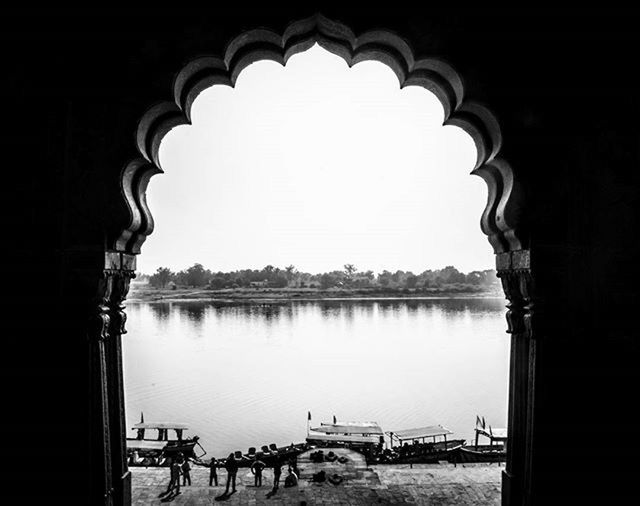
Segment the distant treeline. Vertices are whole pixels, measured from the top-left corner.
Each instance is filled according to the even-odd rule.
[[[214,289],[243,288],[311,288],[323,289],[338,288],[361,289],[449,289],[457,291],[474,291],[491,290],[498,287],[499,281],[493,269],[463,273],[451,265],[442,269],[428,270],[418,274],[408,271],[400,271],[392,272],[385,270],[377,274],[370,270],[360,271],[352,264],[345,264],[344,269],[324,273],[312,274],[298,271],[293,264],[282,269],[269,265],[260,270],[247,269],[230,272],[215,272],[204,268],[202,264],[197,263],[185,270],[174,272],[165,267],[158,268],[154,274],[137,276],[141,280],[147,280],[151,286],[158,288],[203,287]]]

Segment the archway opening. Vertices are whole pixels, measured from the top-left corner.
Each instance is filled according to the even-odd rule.
[[[497,283],[475,284],[493,292],[494,303],[478,303],[478,292],[459,285],[473,285],[472,279],[486,276],[493,262],[492,254],[479,230],[473,235],[469,229],[477,228],[478,214],[486,198],[480,190],[480,181],[467,177],[479,158],[471,138],[457,127],[444,127],[439,136],[429,137],[429,117],[433,126],[443,124],[444,111],[438,99],[419,87],[397,90],[397,78],[389,68],[376,62],[364,62],[349,70],[343,61],[316,46],[308,52],[293,57],[284,69],[271,62],[256,63],[243,71],[235,84],[236,89],[213,87],[197,99],[191,116],[194,126],[177,129],[163,141],[159,156],[168,171],[172,163],[162,158],[176,156],[176,171],[200,170],[198,177],[183,174],[184,187],[174,182],[164,190],[165,206],[154,209],[154,194],[150,191],[150,206],[160,223],[170,223],[175,216],[180,216],[167,240],[158,227],[156,254],[188,242],[191,260],[178,259],[177,250],[171,250],[174,272],[183,267],[186,281],[190,262],[204,265],[207,291],[218,303],[206,304],[200,302],[157,304],[145,315],[158,323],[150,334],[160,349],[168,327],[183,317],[191,327],[190,342],[169,342],[164,352],[167,361],[149,360],[150,370],[171,370],[165,386],[176,387],[185,372],[185,365],[200,378],[210,376],[217,395],[204,399],[203,392],[193,393],[193,378],[183,383],[187,390],[174,388],[175,395],[163,406],[173,412],[177,405],[184,416],[194,401],[198,407],[191,415],[190,425],[204,428],[197,433],[208,433],[204,426],[230,415],[206,437],[221,455],[230,450],[243,449],[272,441],[279,443],[304,438],[304,425],[298,437],[282,428],[273,415],[292,421],[298,412],[297,424],[321,400],[331,399],[333,408],[322,404],[321,415],[326,421],[331,413],[339,412],[338,418],[379,418],[383,411],[400,413],[391,400],[404,399],[407,413],[388,421],[397,429],[404,423],[413,426],[452,423],[436,418],[450,416],[444,406],[462,405],[461,399],[452,399],[451,392],[474,391],[484,403],[491,397],[501,398],[489,416],[506,423],[508,345],[503,333],[502,300],[497,291]],[[335,322],[347,328],[334,343],[318,334],[301,344],[290,339],[301,327],[276,328],[272,321],[295,320],[305,313],[304,304],[282,299],[282,295],[267,291],[258,309],[231,310],[219,302],[225,288],[230,299],[246,288],[274,289],[269,279],[260,287],[237,273],[246,269],[263,272],[260,265],[277,265],[287,282],[285,288],[307,288],[315,274],[335,272],[344,267],[344,275],[338,285],[320,287],[335,290],[334,295],[340,298],[353,297],[354,288],[374,288],[372,298],[379,299],[384,287],[397,302],[370,301],[359,309],[352,299],[336,308],[316,300],[320,313],[333,313]],[[293,106],[290,111],[272,95],[265,99],[264,94],[278,90],[279,98],[292,96],[291,90],[282,89],[283,82],[260,74],[260,67],[297,71],[302,76],[316,73],[316,79],[327,76],[318,60],[306,67],[295,65],[315,52],[332,60],[348,73],[371,73],[371,81],[395,88],[396,102],[388,106],[386,121],[380,121],[381,107],[375,96],[364,96],[361,82],[355,94],[337,99],[337,103],[323,102],[307,95],[297,105],[304,104],[304,114],[296,120]],[[207,325],[237,329],[238,316],[249,324],[241,331],[249,335],[257,320],[265,324],[266,330],[256,332],[268,340],[275,335],[290,337],[276,344],[276,355],[269,356],[255,343],[244,343],[244,352],[224,356],[225,346],[234,339],[233,332],[212,348],[207,346]],[[440,341],[424,342],[413,317],[417,314],[433,316],[427,334],[438,328],[437,319],[457,311],[467,332],[466,339],[452,343],[451,336],[443,326]],[[426,369],[457,380],[464,375],[451,373],[466,368],[481,372],[471,381],[443,389],[431,378],[420,377],[420,371]],[[210,140],[214,149],[197,161],[178,158],[179,153],[197,153],[197,147],[183,145],[171,152],[171,139],[184,142]],[[384,408],[372,417],[365,415],[366,407],[353,408],[354,395],[362,397],[362,381],[365,377],[372,393],[367,402]],[[371,377],[387,378],[390,364],[408,374],[385,391],[383,382],[371,386]],[[235,397],[238,391],[249,393],[244,413],[232,413],[224,403],[224,397]],[[383,334],[398,333],[398,323],[407,327],[415,339],[402,343],[385,343]],[[316,399],[309,399],[314,384],[331,369],[337,380],[326,389],[318,389]],[[472,402],[467,414],[465,438],[470,438],[476,413],[488,411]],[[205,103],[210,95],[213,123],[208,125],[198,116],[199,102]],[[265,132],[288,123],[300,127],[288,133],[276,132],[276,140],[265,140]],[[370,327],[353,332],[354,313],[366,317],[374,316]],[[486,342],[470,351],[468,345],[482,332],[492,333],[493,343],[489,347]],[[478,386],[490,376],[502,377],[502,391]],[[426,385],[439,407],[429,413],[423,400]],[[240,359],[230,367],[239,375],[219,374],[222,364],[235,356]],[[373,344],[365,338],[382,323],[390,324]],[[494,313],[492,322],[500,328],[495,332],[488,327],[479,331],[487,313]],[[141,384],[139,392],[127,396],[148,401],[154,397]],[[358,280],[370,286],[355,285],[357,271],[349,272],[354,265],[362,268],[360,275],[373,270],[373,277],[365,275]],[[425,260],[428,251],[448,255],[449,261]],[[284,409],[296,389],[306,403],[289,404],[290,412]],[[212,363],[192,361],[203,352],[222,361]],[[451,168],[452,154],[462,153],[462,170]],[[262,92],[261,102],[253,102],[244,95],[252,89]],[[445,362],[431,353],[434,349],[445,350],[453,360]],[[396,131],[407,124],[407,117],[397,113],[418,113],[407,130]],[[257,411],[266,423],[251,435]],[[353,109],[355,95],[376,105],[368,110],[361,102]],[[446,297],[447,303],[434,308],[433,293]],[[167,264],[145,266],[143,255],[140,269],[148,273]],[[166,353],[167,349],[185,353],[189,358],[176,364],[176,353]],[[137,316],[130,306],[130,337],[135,334],[134,320]],[[238,149],[230,154],[221,154],[221,147],[235,144]],[[236,282],[230,286],[224,274],[236,272]],[[193,132],[202,120],[206,137]],[[279,255],[283,252],[299,255],[291,261]],[[137,418],[138,409],[129,407],[129,419]],[[264,375],[280,362],[287,365],[277,367],[275,375]],[[225,107],[235,103],[243,103],[246,110]],[[416,106],[416,100],[429,108],[428,114]],[[194,203],[212,203],[205,211]],[[367,364],[359,371],[352,370],[355,363]],[[350,382],[358,386],[342,396]],[[277,428],[274,433],[264,432],[264,425]],[[410,230],[415,237],[403,236],[398,232]],[[461,269],[446,270],[446,266],[456,263]],[[462,302],[470,291],[475,301]],[[401,251],[412,252],[407,258],[398,258]],[[231,432],[242,433],[244,439],[234,439]],[[270,414],[264,407],[270,404],[277,406]],[[153,252],[153,236],[145,248]],[[367,151],[375,155],[368,160],[361,155]],[[338,224],[334,231],[327,230],[326,224]],[[394,314],[394,319],[385,321],[384,313]],[[427,169],[425,158],[438,168]],[[145,366],[140,360],[135,360],[137,370]],[[452,212],[456,214],[448,221],[442,217]],[[322,331],[332,336],[331,325]],[[238,378],[253,378],[241,385]],[[278,116],[284,108],[290,117]],[[352,126],[356,115],[360,121],[357,127]],[[308,93],[310,88],[306,82],[301,88]],[[313,327],[313,320],[306,320],[307,328]],[[342,344],[344,354],[334,352]],[[306,384],[299,379],[306,376],[311,380]],[[410,153],[420,163],[410,162]],[[216,238],[199,243],[198,238]],[[457,146],[449,140],[457,135]],[[393,267],[389,259],[402,263]],[[285,403],[274,403],[274,399],[285,399]],[[401,99],[415,95],[404,104]],[[356,131],[364,136],[354,140]],[[312,213],[319,208],[324,211],[317,215]],[[320,366],[311,371],[308,364]],[[499,355],[498,361],[486,360]],[[320,137],[329,132],[329,140]],[[234,103],[233,94],[241,95]],[[203,416],[203,406],[210,411]],[[225,387],[221,377],[229,380]],[[461,427],[459,419],[453,428]],[[260,111],[260,104],[269,106]]]
[[[156,182],[149,193],[150,206],[160,226],[146,244],[138,269],[149,274],[163,267],[173,271],[177,292],[159,295],[175,302],[155,302],[145,309],[130,305],[130,335],[124,347],[129,424],[134,424],[141,411],[172,420],[177,412],[202,438],[203,445],[220,455],[271,442],[303,441],[307,411],[326,421],[337,412],[338,418],[375,419],[390,430],[441,423],[471,441],[476,413],[506,425],[508,343],[503,334],[502,300],[491,272],[493,256],[478,226],[478,212],[486,200],[480,179],[467,177],[478,157],[472,139],[457,126],[442,127],[444,112],[436,96],[419,87],[398,88],[397,78],[388,66],[370,60],[349,68],[342,59],[317,46],[292,57],[285,68],[270,60],[256,63],[242,71],[234,87],[214,86],[197,97],[191,117],[194,125],[176,128],[163,140],[159,156],[168,175]],[[252,279],[270,265],[277,271],[273,279]],[[330,302],[326,299],[356,297],[370,300]],[[286,285],[276,287],[278,270]],[[348,265],[357,271],[338,275]],[[200,279],[192,266],[202,264]]]

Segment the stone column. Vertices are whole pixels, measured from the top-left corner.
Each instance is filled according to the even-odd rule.
[[[91,430],[89,447],[90,455],[89,461],[94,468],[91,474],[93,482],[90,487],[93,501],[106,506],[114,506],[112,472],[112,451],[109,400],[109,395],[107,383],[107,344],[111,322],[109,302],[113,284],[107,275],[103,275],[98,284],[98,297],[99,301],[89,326],[88,343],[90,386],[89,384],[90,404]]]
[[[533,338],[533,279],[531,274],[529,250],[521,250],[508,253],[502,253],[497,256],[497,271],[508,301],[507,322],[508,328],[507,332],[511,334],[511,340],[507,456],[506,468],[503,472],[503,485],[502,504],[508,506],[529,504],[531,467],[533,412],[535,389],[535,342]]]
[[[122,342],[121,337],[125,332],[126,315],[123,304],[128,292],[130,281],[135,275],[135,257],[117,252],[109,252],[106,256],[105,269],[104,274],[110,287],[107,308],[109,316],[108,337],[105,342],[106,368],[106,383],[108,398],[110,438],[111,470],[113,493],[113,502],[114,506],[129,505],[131,500],[131,476],[127,466],[126,443],[126,428],[122,358]]]

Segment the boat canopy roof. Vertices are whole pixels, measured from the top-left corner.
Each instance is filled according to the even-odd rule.
[[[438,424],[434,426],[429,426],[418,428],[408,429],[390,432],[386,433],[400,440],[417,439],[428,437],[445,436],[454,433]]]
[[[384,435],[384,433],[379,425],[375,422],[337,422],[336,424],[322,423],[321,426],[315,428],[311,428],[311,430],[327,434],[337,434],[368,435]]]
[[[164,429],[187,430],[188,426],[185,424],[169,422],[150,422],[146,423],[142,422],[134,425],[131,429]]]
[[[342,434],[332,434],[314,433],[310,432],[307,437],[307,441],[339,442],[363,443],[372,444],[379,444],[379,436],[375,435]]]
[[[134,450],[142,450],[144,451],[155,450],[162,451],[167,444],[167,441],[159,441],[137,440],[133,440],[127,439],[126,443],[127,449]]]
[[[337,421],[333,423],[328,423],[322,422],[321,425],[324,426],[332,425],[351,426],[360,426],[375,427],[379,427],[378,422],[368,421]]]
[[[476,428],[477,432],[493,440],[498,441],[507,441],[507,428],[492,428],[490,425],[488,429]]]

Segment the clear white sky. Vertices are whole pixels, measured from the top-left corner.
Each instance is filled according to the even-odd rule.
[[[160,155],[165,174],[153,177],[148,190],[148,202],[157,227],[144,245],[139,260],[139,272],[152,273],[161,265],[177,271],[198,262],[215,271],[294,265],[300,270],[314,273],[343,268],[344,263],[353,263],[361,270],[410,270],[416,273],[453,264],[464,272],[494,267],[493,252],[479,225],[488,190],[480,178],[469,175],[477,153],[470,137],[458,127],[442,127],[443,113],[440,103],[430,92],[416,86],[400,90],[398,80],[389,68],[378,62],[362,62],[349,69],[343,60],[316,45],[310,50],[292,57],[285,67],[269,61],[255,63],[242,72],[235,87],[215,86],[200,94],[192,110],[193,125],[177,127],[162,140]]]

